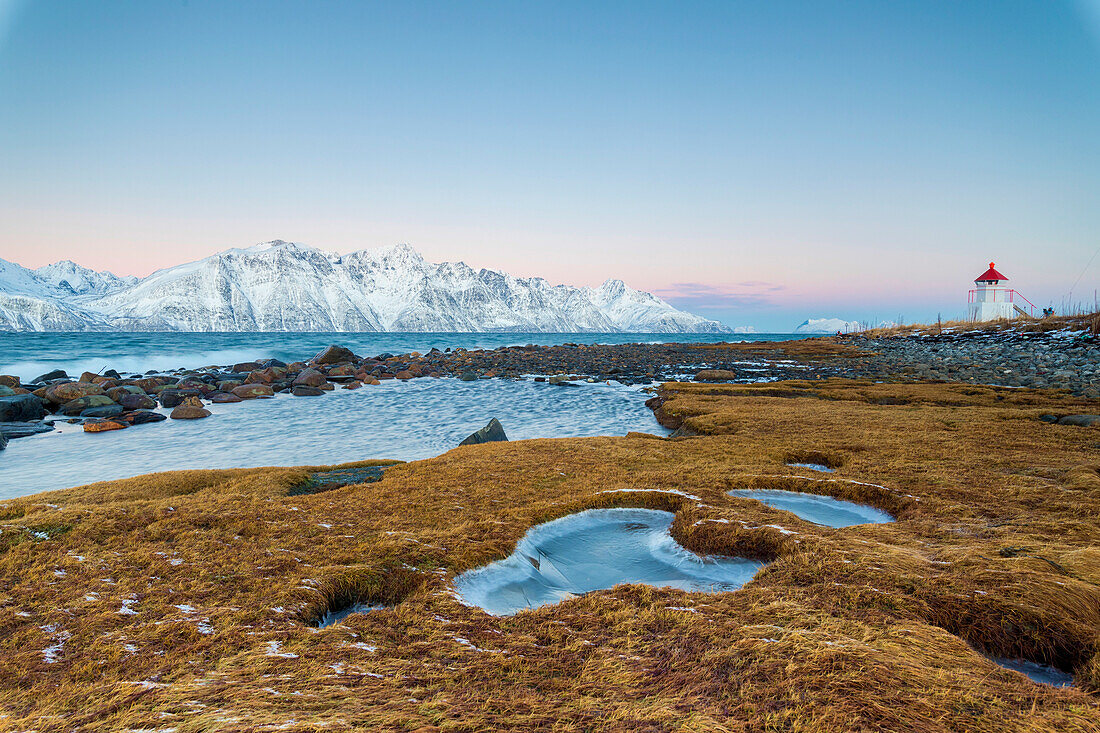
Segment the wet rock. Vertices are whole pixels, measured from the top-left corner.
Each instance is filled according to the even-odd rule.
[[[247,373],[262,368],[259,362],[241,362],[243,363],[238,363],[232,366],[231,370],[236,373]]]
[[[113,418],[118,416],[124,411],[122,406],[117,404],[93,407],[84,410],[79,413],[79,417],[92,418]]]
[[[216,404],[237,403],[242,401],[242,398],[231,392],[220,391],[212,393],[208,396],[211,402]]]
[[[129,395],[146,395],[145,390],[138,386],[126,384],[113,387],[106,390],[106,395],[117,402],[124,396]]]
[[[231,393],[243,399],[270,398],[275,395],[271,387],[265,384],[244,384],[234,388]]]
[[[45,392],[46,399],[55,404],[60,405],[83,397],[95,395],[105,395],[105,390],[98,385],[84,382],[68,382],[55,384],[47,388]]]
[[[10,440],[52,431],[54,429],[52,425],[40,422],[0,422],[0,436]]]
[[[228,392],[244,383],[242,380],[234,379],[224,380],[218,381],[216,385],[217,391],[224,392]]]
[[[82,429],[86,432],[92,433],[103,432],[125,429],[128,426],[123,422],[111,420],[89,420],[83,424]]]
[[[81,382],[94,383],[97,378],[101,376],[100,374],[86,371],[81,374],[81,377],[76,381]]]
[[[344,378],[342,377],[354,378],[356,371],[351,365],[341,365],[330,368],[327,373],[329,379]]]
[[[103,374],[103,376],[108,378],[117,380],[122,378],[120,373],[113,369],[107,369]]]
[[[295,396],[322,396],[325,391],[319,388],[302,384],[293,386],[291,393]]]
[[[395,375],[395,378],[399,380],[408,380],[414,378],[414,376],[409,370],[398,371]]]
[[[184,390],[171,388],[163,390],[158,394],[158,398],[162,406],[166,408],[173,408],[182,404],[190,397],[198,397],[203,393],[198,390]]]
[[[196,406],[192,404],[181,404],[172,411],[170,415],[171,419],[182,420],[199,419],[211,416],[212,414],[210,411],[200,406]]]
[[[118,400],[119,404],[126,410],[148,410],[155,409],[157,405],[157,401],[145,394],[132,394],[123,394]]]
[[[32,382],[35,383],[44,383],[62,379],[68,379],[67,373],[63,370],[53,370],[35,378]]]
[[[472,434],[462,441],[459,445],[462,446],[492,442],[509,441],[500,422],[496,418],[492,418],[486,426]]]
[[[8,387],[13,389],[21,386],[19,378],[11,375],[0,375],[0,385]]]
[[[477,373],[472,371],[465,371],[460,375],[459,379],[466,382],[473,381],[477,381],[478,377]]]
[[[86,410],[98,407],[107,407],[115,405],[114,401],[104,395],[90,395],[85,397],[81,397],[67,402],[60,407],[59,411],[66,416],[77,416]]]
[[[335,345],[331,345],[312,359],[312,363],[321,365],[332,364],[357,360],[356,355],[347,348]]]
[[[301,385],[313,387],[321,387],[327,380],[324,374],[314,369],[308,368],[301,371],[293,381],[293,385],[297,386]]]
[[[346,390],[353,390],[361,388],[364,384],[358,380],[354,380],[345,384],[341,387]]]
[[[8,441],[7,437],[0,433],[0,451],[6,448]]]
[[[0,422],[20,422],[40,419],[45,416],[46,411],[40,398],[31,394],[0,397]]]
[[[739,376],[734,372],[729,370],[717,369],[704,369],[696,373],[694,377],[695,381],[707,382],[735,380]]]
[[[130,425],[138,425],[164,421],[169,418],[161,413],[144,410],[137,410],[130,412],[126,412],[120,415],[118,419],[123,421]]]
[[[260,367],[265,369],[274,367],[281,368],[285,370],[289,367],[287,364],[277,359],[272,359],[260,361]]]
[[[1100,415],[1082,415],[1071,415],[1065,416],[1059,419],[1057,424],[1062,425],[1070,425],[1074,426],[1087,427],[1096,425],[1100,425]]]

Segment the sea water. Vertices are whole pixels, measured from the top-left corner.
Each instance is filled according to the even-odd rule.
[[[81,426],[58,421],[54,432],[12,440],[0,454],[0,499],[166,470],[332,464],[377,458],[416,460],[445,453],[496,416],[511,439],[625,435],[629,431],[667,434],[644,403],[649,394],[636,387],[605,383],[560,386],[526,380],[493,379],[464,382],[454,378],[405,380],[391,380],[354,390],[337,389],[317,397],[296,397],[284,394],[237,403],[205,405],[214,414],[199,420],[171,420],[100,433],[84,433]]]
[[[287,362],[308,359],[331,344],[339,344],[362,356],[372,356],[386,352],[398,354],[414,351],[425,353],[433,348],[493,349],[504,346],[526,345],[654,343],[698,343],[787,340],[804,336],[784,334],[525,333],[521,332],[495,333],[252,333],[107,332],[103,333],[0,333],[0,374],[11,374],[27,381],[54,369],[62,369],[74,377],[85,371],[98,372],[108,368],[127,373],[232,364],[257,359],[275,358]]]

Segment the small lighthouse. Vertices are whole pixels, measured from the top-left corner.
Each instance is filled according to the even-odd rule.
[[[1007,288],[1003,284],[1009,279],[995,269],[995,263],[990,262],[987,270],[975,279],[975,288],[969,291],[968,317],[970,321],[987,321],[999,319],[1010,319],[1019,316],[1033,316],[1034,306],[1014,290]]]

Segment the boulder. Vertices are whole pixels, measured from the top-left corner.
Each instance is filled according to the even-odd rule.
[[[167,420],[167,417],[161,413],[144,410],[138,410],[130,412],[126,412],[119,416],[118,420],[121,420],[130,425],[137,425],[163,421]]]
[[[103,376],[109,378],[118,380],[122,378],[120,373],[113,369],[107,369],[103,374]]]
[[[232,389],[231,393],[243,399],[266,398],[270,398],[275,395],[271,387],[265,384],[244,384]]]
[[[32,394],[0,397],[0,422],[18,422],[35,420],[43,418],[46,412],[41,399]]]
[[[5,449],[8,441],[7,437],[4,434],[0,433],[0,450]]]
[[[238,373],[247,373],[262,368],[258,362],[243,362],[232,365],[232,371]]]
[[[106,392],[107,396],[118,402],[126,395],[145,395],[145,391],[141,388],[135,385],[121,385],[110,388]]]
[[[79,413],[79,417],[90,418],[115,418],[123,412],[123,406],[116,404],[102,406],[92,407],[84,410]]]
[[[211,402],[217,404],[234,403],[241,402],[242,398],[231,392],[224,392],[220,391],[212,393],[208,396]]]
[[[1057,424],[1062,425],[1068,425],[1084,427],[1096,426],[1100,426],[1100,415],[1087,415],[1081,414],[1079,415],[1070,415],[1059,418]]]
[[[472,381],[477,381],[478,376],[475,372],[471,371],[465,371],[460,375],[460,380],[465,382]]]
[[[78,416],[86,410],[93,408],[102,407],[117,406],[115,402],[104,395],[90,395],[85,397],[81,397],[67,402],[60,407],[59,411],[66,416]]]
[[[713,369],[704,369],[696,373],[694,380],[703,382],[726,381],[737,379],[737,374],[731,370]]]
[[[492,418],[486,426],[472,434],[462,441],[459,445],[462,446],[492,442],[509,441],[500,422],[496,418]]]
[[[320,387],[327,382],[325,375],[314,369],[308,368],[301,371],[293,381],[293,385],[302,385],[314,387]]]
[[[320,365],[341,363],[357,360],[356,355],[347,348],[335,345],[331,345],[312,359],[312,363]]]
[[[363,385],[362,381],[356,380],[343,384],[342,388],[346,390],[353,390],[361,388]]]
[[[399,380],[408,380],[414,378],[414,376],[409,370],[403,370],[396,373],[395,377]]]
[[[171,412],[170,417],[177,420],[198,419],[204,418],[213,415],[210,411],[200,406],[196,406],[193,404],[181,404]]]
[[[263,360],[259,366],[262,368],[270,368],[274,367],[283,369],[285,371],[289,365],[277,359],[272,358],[272,359]]]
[[[35,378],[32,382],[35,383],[44,383],[62,379],[68,379],[67,373],[63,370],[53,370]]]
[[[21,386],[19,377],[10,375],[0,375],[0,385],[2,385],[13,389]]]
[[[118,400],[119,404],[126,410],[151,410],[156,408],[157,402],[151,397],[145,394],[131,394],[123,394]]]
[[[41,422],[0,422],[0,435],[9,440],[49,432],[54,429],[52,425]]]
[[[294,396],[320,396],[324,394],[324,390],[320,389],[321,388],[305,385],[295,385],[291,391]]]
[[[354,378],[356,371],[354,367],[345,364],[343,365],[335,366],[328,370],[328,378],[331,379],[339,377],[347,377]]]
[[[46,399],[58,406],[80,398],[95,395],[105,395],[105,390],[100,386],[84,382],[68,382],[55,384],[47,388],[45,392]]]
[[[0,397],[11,396],[18,394],[14,389],[5,385],[0,385]]]
[[[217,381],[217,390],[220,392],[229,392],[234,388],[243,384],[243,382],[236,379]]]
[[[183,403],[188,397],[199,396],[203,393],[198,390],[183,390],[172,388],[161,390],[158,394],[158,399],[163,407],[168,408],[173,408]]]
[[[90,433],[112,431],[126,428],[127,426],[124,422],[111,420],[89,420],[83,424],[83,430]]]
[[[78,380],[80,382],[94,383],[97,378],[101,376],[97,373],[85,371]]]

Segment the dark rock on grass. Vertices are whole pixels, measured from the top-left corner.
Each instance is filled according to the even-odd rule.
[[[98,407],[106,407],[115,405],[114,401],[104,395],[89,395],[66,402],[61,406],[59,411],[63,414],[70,417],[79,415],[87,409]]]
[[[31,393],[24,395],[17,395],[0,398],[0,422],[15,422],[35,420],[40,419],[45,416],[46,412],[41,399]]]
[[[1058,417],[1055,415],[1049,414],[1043,414],[1039,418],[1042,422],[1049,423],[1053,424],[1058,422]]]
[[[213,415],[210,411],[202,407],[191,404],[181,404],[173,410],[170,416],[172,419],[181,420],[200,419]]]
[[[462,446],[480,444],[490,442],[497,442],[508,441],[507,436],[500,422],[496,418],[492,418],[486,426],[472,434],[462,441],[459,445]]]
[[[314,357],[311,361],[315,364],[323,365],[354,361],[358,358],[353,352],[346,348],[336,345],[331,345]]]
[[[288,496],[293,496],[318,493],[344,487],[349,485],[375,482],[381,480],[383,473],[390,466],[370,466],[357,468],[339,469],[331,471],[314,473],[303,483],[293,487],[288,492]]]
[[[120,415],[118,419],[130,425],[138,425],[164,421],[168,419],[164,414],[145,410],[135,410],[137,411],[127,412]]]
[[[721,369],[704,369],[696,373],[694,377],[695,381],[709,382],[720,381],[727,381],[737,379],[737,374],[733,371]]]
[[[119,416],[124,410],[123,406],[116,404],[88,408],[82,411],[79,416],[87,418],[113,418]]]
[[[35,378],[32,382],[37,383],[44,383],[61,379],[68,379],[67,373],[63,370],[53,370]]]
[[[325,391],[317,387],[305,385],[295,385],[290,392],[295,396],[322,396]]]
[[[1070,425],[1084,427],[1088,427],[1096,425],[1100,427],[1100,415],[1087,415],[1082,414],[1078,415],[1069,415],[1058,419],[1057,424],[1062,425]]]
[[[21,438],[52,431],[54,429],[52,425],[40,422],[0,422],[0,435],[7,439]]]

